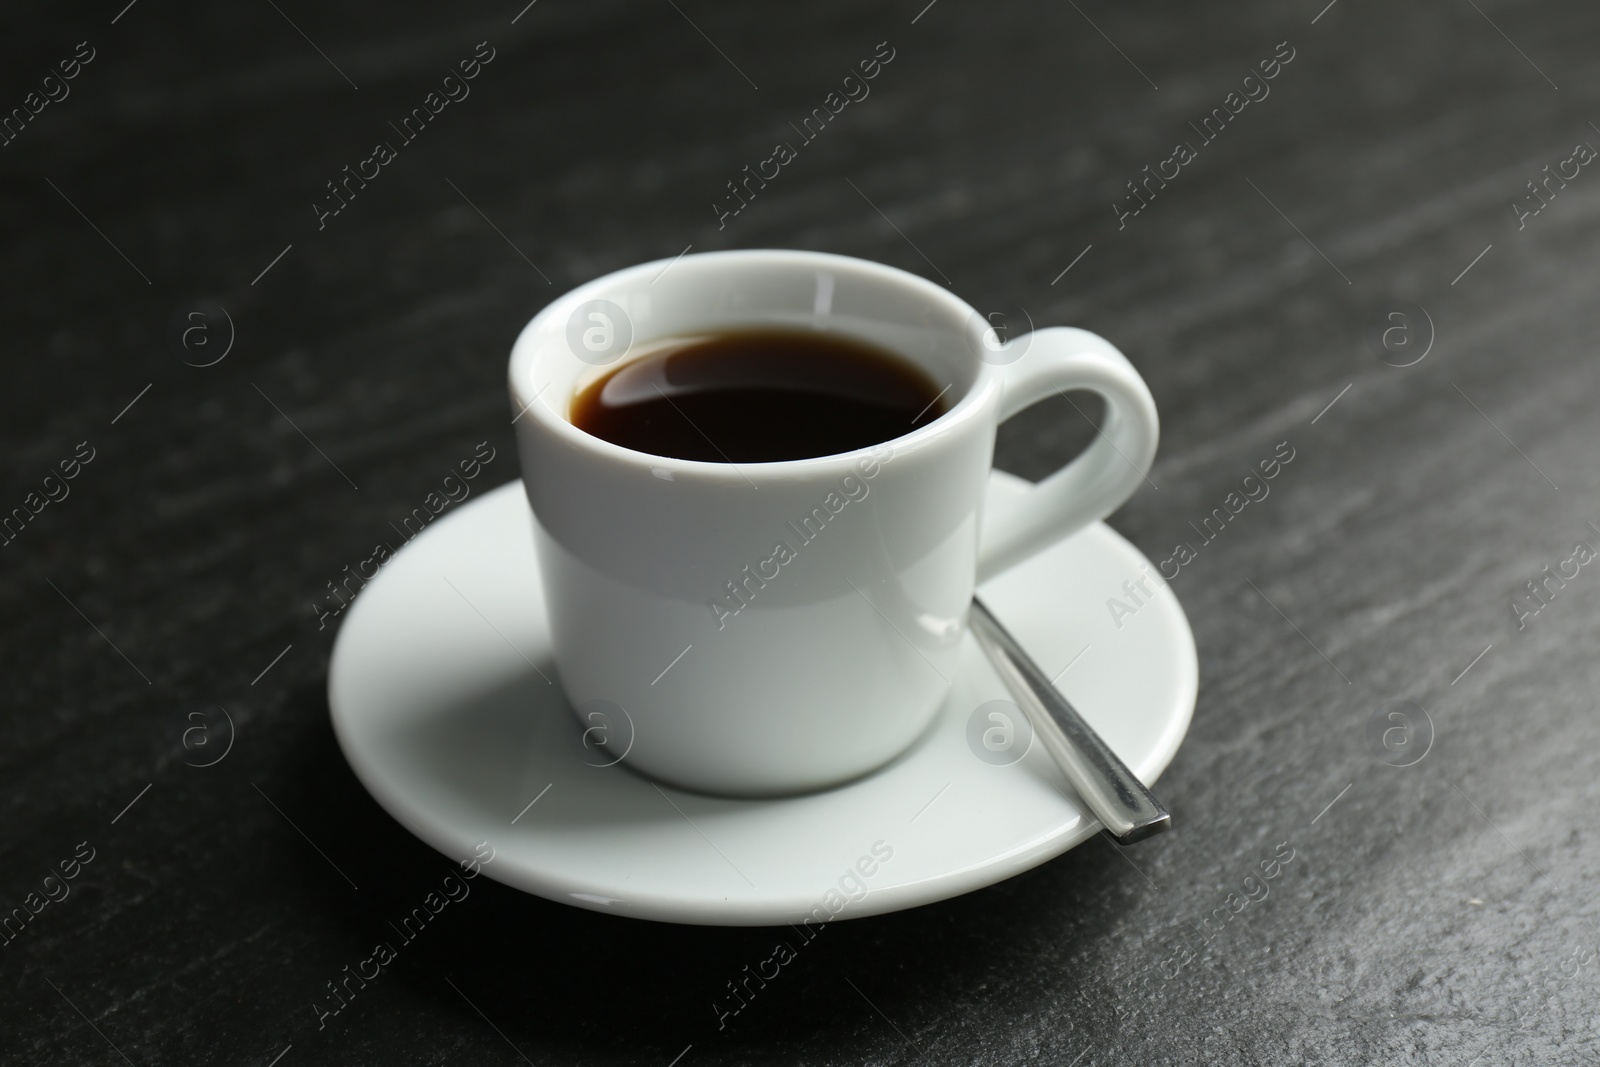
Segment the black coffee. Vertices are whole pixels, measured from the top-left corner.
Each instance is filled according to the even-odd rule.
[[[669,457],[714,462],[769,462],[839,454],[890,440],[940,416],[946,409],[942,388],[905,359],[866,343],[831,335],[776,329],[750,329],[686,338],[622,366],[588,386],[572,400],[571,422],[593,435],[638,451]]]

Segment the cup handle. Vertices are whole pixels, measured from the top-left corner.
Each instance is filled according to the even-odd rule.
[[[986,517],[979,545],[977,579],[981,583],[1092,522],[1104,518],[1124,502],[1145,479],[1158,446],[1159,422],[1155,404],[1145,383],[1120,351],[1098,335],[1077,328],[1051,327],[1017,337],[996,351],[996,362],[1004,362],[1006,349],[1022,346],[1024,354],[1006,368],[999,420],[1004,421],[1036,402],[1066,390],[1085,389],[1101,394],[1106,403],[1106,418],[1093,443],[1068,464],[1036,485],[1019,504]]]

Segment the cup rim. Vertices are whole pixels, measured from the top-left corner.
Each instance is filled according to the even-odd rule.
[[[982,358],[981,316],[969,303],[930,280],[886,264],[834,253],[785,249],[734,249],[663,258],[612,271],[577,286],[553,300],[533,316],[514,341],[508,368],[509,383],[514,409],[566,444],[615,461],[743,484],[753,469],[765,477],[806,476],[849,468],[884,449],[916,448],[956,431],[979,411],[998,378],[1000,367]],[[548,320],[585,301],[601,297],[620,284],[662,271],[667,265],[687,260],[724,263],[730,272],[748,264],[776,262],[819,267],[841,267],[878,274],[883,280],[914,290],[919,297],[947,307],[963,322],[963,338],[977,370],[972,382],[957,402],[935,419],[904,434],[846,452],[788,460],[733,462],[682,459],[633,449],[589,433],[538,400],[537,392],[530,396],[538,330]]]

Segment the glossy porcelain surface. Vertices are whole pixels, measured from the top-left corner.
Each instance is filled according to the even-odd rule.
[[[836,789],[783,798],[721,798],[680,791],[632,772],[618,747],[589,743],[558,687],[543,584],[531,547],[533,524],[523,492],[511,483],[438,520],[382,568],[345,615],[330,667],[329,696],[336,736],[360,780],[397,820],[451,859],[471,855],[480,840],[497,850],[487,875],[547,899],[638,918],[702,924],[763,925],[829,917],[852,918],[907,908],[990,885],[1067,850],[1096,832],[1041,747],[1025,745],[999,758],[983,741],[1007,693],[968,634],[954,653],[950,685],[927,730],[888,766]],[[1125,762],[1148,783],[1168,765],[1187,729],[1196,695],[1196,649],[1183,611],[1165,584],[1118,627],[1105,602],[1152,567],[1144,555],[1098,522],[982,586],[984,599]],[[990,478],[986,508],[992,514],[1027,502],[1027,484],[997,473]]]
[[[582,721],[627,719],[633,765],[671,783],[720,795],[781,795],[834,786],[885,764],[923,733],[962,670],[966,610],[978,576],[996,572],[1109,512],[1139,485],[1156,449],[1156,416],[1143,383],[1118,351],[1091,333],[1046,329],[1001,346],[984,318],[945,289],[899,270],[844,257],[805,252],[749,251],[695,255],[620,271],[564,295],[535,317],[515,344],[509,371],[518,440],[559,684]],[[951,409],[934,421],[873,449],[807,460],[753,464],[696,462],[647,455],[593,437],[568,422],[567,408],[576,390],[660,340],[752,324],[841,333],[880,344],[918,363],[944,392]],[[1112,415],[1094,447],[1000,518],[983,517],[996,422],[1039,398],[1070,388],[1096,388],[1109,398]]]

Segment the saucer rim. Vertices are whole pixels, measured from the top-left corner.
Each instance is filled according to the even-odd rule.
[[[531,866],[483,865],[482,873],[505,885],[557,903],[615,916],[693,925],[722,926],[768,926],[796,922],[811,914],[816,904],[815,891],[775,890],[750,898],[663,893],[646,885],[630,887],[623,910],[574,894],[595,888]],[[869,888],[865,896],[828,920],[866,918],[948,899],[1001,882],[1071,850],[1102,829],[1075,798],[1066,798],[1074,813],[1057,827],[1010,850],[960,868],[899,885]],[[330,719],[342,754],[364,788],[384,811],[420,840],[453,861],[467,858],[472,845],[464,842],[461,826],[405,800],[405,789],[389,784],[382,762],[353,735],[352,712],[341,709],[344,680],[350,668],[345,632],[363,624],[367,597],[355,599],[342,621],[330,658],[327,689]],[[1181,708],[1163,722],[1155,744],[1131,768],[1148,784],[1154,784],[1175,757],[1192,724],[1198,689],[1198,655],[1187,616],[1174,594],[1171,617],[1179,625],[1178,661],[1169,666],[1177,676]],[[520,479],[489,490],[429,526],[397,553],[396,559],[439,529],[453,528],[506,494],[522,495]],[[739,805],[745,810],[770,808],[803,801],[812,796],[731,798],[711,797],[664,785],[671,795]],[[819,794],[843,794],[911,759],[938,728],[938,715],[921,737],[886,766]],[[1108,538],[1108,546],[1142,564],[1151,562],[1138,548],[1103,522],[1095,522],[1070,536]],[[1031,483],[995,469],[991,481],[1012,484],[1000,492],[1010,493]],[[380,573],[374,583],[393,576]],[[1005,573],[991,581],[1004,582]]]

